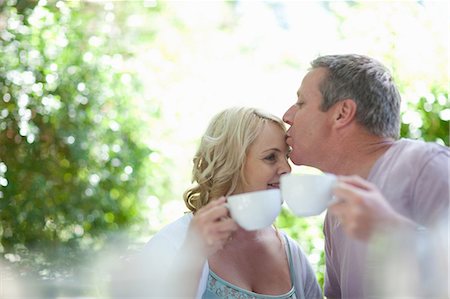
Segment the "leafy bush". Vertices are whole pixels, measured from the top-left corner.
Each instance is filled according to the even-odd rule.
[[[422,139],[426,141],[437,142],[443,145],[449,146],[449,135],[450,131],[449,127],[450,111],[450,101],[448,95],[448,91],[442,89],[444,87],[432,87],[427,95],[420,96],[417,100],[407,102],[407,108],[402,115],[401,136],[416,139]]]
[[[142,140],[142,129],[132,101],[140,87],[124,64],[124,50],[119,47],[113,35],[116,29],[114,25],[94,16],[108,13],[93,6],[80,12],[60,1],[55,5],[43,5],[32,2],[21,2],[17,5],[2,4],[0,18],[0,47],[2,51],[0,66],[0,250],[9,261],[30,265],[38,264],[37,270],[52,264],[56,267],[71,265],[79,258],[78,250],[94,250],[101,247],[111,234],[122,230],[139,231],[145,219],[146,199],[167,182],[167,178],[149,158],[153,152]]]

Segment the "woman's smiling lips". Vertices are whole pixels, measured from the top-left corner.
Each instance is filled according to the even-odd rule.
[[[278,183],[270,183],[268,184],[269,188],[270,189],[274,189],[272,188],[279,189],[279,185],[281,184]]]

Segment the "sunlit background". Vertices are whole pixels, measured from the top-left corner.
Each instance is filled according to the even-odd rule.
[[[190,184],[191,163],[198,141],[212,116],[224,108],[239,105],[259,107],[280,116],[296,99],[296,92],[311,60],[320,54],[359,53],[377,58],[391,69],[402,93],[402,136],[434,141],[448,145],[450,111],[448,93],[449,79],[450,8],[447,1],[94,1],[38,1],[0,0],[0,250],[4,259],[0,269],[2,281],[30,280],[40,289],[35,277],[65,291],[42,291],[44,297],[57,298],[83,291],[94,298],[100,291],[92,291],[92,284],[105,285],[95,280],[100,274],[87,265],[99,264],[98,268],[109,269],[108,264],[138,248],[158,230],[186,212],[181,194]],[[286,208],[275,224],[299,241],[306,252],[322,285],[324,266],[322,226],[323,215],[306,219],[295,218]],[[7,292],[14,292],[13,283],[3,284],[0,298],[10,298]]]

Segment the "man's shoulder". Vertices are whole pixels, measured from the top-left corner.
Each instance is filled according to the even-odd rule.
[[[442,152],[449,153],[450,151],[449,147],[441,145],[436,142],[427,141],[411,139],[403,138],[396,141],[395,144],[404,149],[409,150],[421,152]]]
[[[396,141],[392,149],[392,155],[401,160],[408,160],[417,162],[423,160],[427,160],[436,156],[450,157],[450,149],[447,147],[434,142],[426,142],[421,140],[405,139],[401,139]]]
[[[388,179],[394,184],[398,184],[408,178],[410,179],[405,181],[413,181],[425,171],[432,169],[431,173],[439,174],[446,171],[446,167],[450,154],[449,148],[433,142],[427,142],[419,140],[405,139],[401,139],[396,141],[386,153],[377,161],[372,169],[369,180],[379,185],[388,183]]]

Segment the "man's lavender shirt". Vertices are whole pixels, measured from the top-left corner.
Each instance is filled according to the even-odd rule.
[[[375,163],[367,179],[378,187],[380,191],[395,210],[418,224],[426,227],[432,226],[437,219],[448,218],[449,196],[449,170],[450,152],[449,148],[432,143],[404,139],[400,139],[381,157]],[[364,289],[367,271],[365,257],[367,246],[364,242],[347,237],[335,217],[327,213],[324,225],[326,261],[326,269],[324,293],[327,298],[366,298],[367,294]]]

